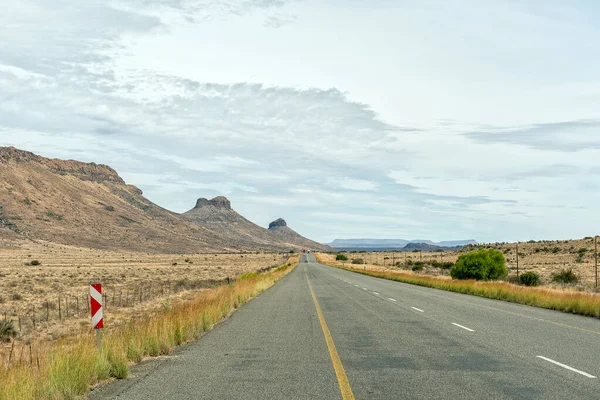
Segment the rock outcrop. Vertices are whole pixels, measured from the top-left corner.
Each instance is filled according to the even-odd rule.
[[[278,219],[274,221],[269,224],[269,229],[271,230],[274,228],[287,226],[287,224],[285,220],[281,218],[278,218]]]
[[[226,197],[222,196],[218,196],[210,200],[203,198],[199,198],[196,203],[195,209],[206,207],[213,207],[222,209],[231,210],[231,203]]]

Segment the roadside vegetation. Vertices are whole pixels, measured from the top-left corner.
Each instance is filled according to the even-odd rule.
[[[481,271],[473,273],[483,278],[479,280],[473,279],[450,279],[446,277],[415,275],[408,271],[394,270],[372,270],[358,267],[354,268],[329,262],[329,264],[322,255],[317,255],[319,262],[335,267],[370,276],[416,285],[511,302],[570,313],[600,318],[600,296],[592,293],[568,291],[549,288],[535,287],[539,282],[539,276],[534,273],[523,273],[519,279],[523,286],[502,280],[491,280],[490,276],[499,277],[506,276],[501,268],[497,266],[502,264],[496,253],[488,253],[488,256],[471,256],[464,259],[461,267],[458,260],[453,268],[457,268],[461,274],[465,271],[478,271],[477,266],[489,272],[487,276]],[[562,282],[578,278],[571,271],[567,270],[555,275],[556,282]],[[476,259],[483,260],[484,264],[476,263]],[[418,264],[413,262],[413,270]],[[490,264],[491,260],[496,260]]]
[[[92,385],[111,378],[122,379],[128,376],[129,366],[147,357],[154,357],[167,354],[181,344],[195,340],[238,307],[270,287],[294,268],[289,263],[269,272],[258,274],[246,274],[230,284],[199,292],[194,299],[174,306],[167,302],[161,311],[149,316],[131,321],[112,330],[106,330],[101,351],[97,350],[92,332],[67,339],[53,345],[42,355],[33,353],[8,365],[0,365],[0,399],[71,399],[83,397]],[[4,329],[3,337],[7,340],[13,335],[14,329],[7,325]]]

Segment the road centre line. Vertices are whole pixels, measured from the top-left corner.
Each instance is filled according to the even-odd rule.
[[[424,311],[420,309],[415,307],[410,307],[413,309],[420,312],[424,312]]]
[[[474,330],[458,324],[456,323],[451,323],[454,325],[461,328],[466,330],[470,332],[474,332]]]
[[[355,400],[351,387],[338,353],[334,343],[333,338],[329,330],[315,294],[308,277],[305,271],[305,277],[314,303],[320,324],[325,337],[326,342],[334,369],[338,382],[339,387],[343,400]]]
[[[390,301],[397,302],[397,300],[392,298],[388,298]]]
[[[379,293],[375,291],[372,292],[376,295],[379,295]]]
[[[572,371],[587,377],[595,379],[597,377],[582,371],[574,368],[556,361],[542,356],[536,356],[536,357],[554,364],[564,368],[568,370]]]

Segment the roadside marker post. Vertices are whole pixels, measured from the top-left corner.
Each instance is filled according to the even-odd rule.
[[[90,306],[92,321],[92,326],[96,333],[96,339],[98,350],[101,350],[101,346],[103,323],[103,310],[102,306],[103,302],[102,293],[102,284],[90,284]]]
[[[594,236],[595,260],[595,287],[597,290],[598,284],[598,258],[597,239],[597,235]]]

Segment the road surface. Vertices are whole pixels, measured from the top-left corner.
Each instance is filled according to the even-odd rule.
[[[201,339],[180,349],[171,356],[146,362],[132,370],[132,378],[108,384],[92,392],[90,399],[354,399],[600,399],[600,323],[594,319],[378,279],[318,264],[312,254],[306,254],[298,267],[273,287],[240,309]]]

